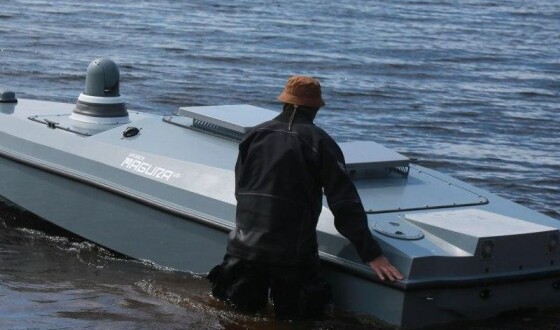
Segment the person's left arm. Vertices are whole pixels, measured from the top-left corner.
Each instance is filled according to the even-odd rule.
[[[362,261],[368,264],[381,280],[389,279],[390,281],[401,280],[403,276],[383,255],[380,247],[378,243],[373,237],[367,224],[367,217],[360,198],[354,184],[346,172],[346,167],[342,151],[335,142],[331,140],[327,140],[321,151],[322,153],[322,162],[321,174],[322,182],[329,207],[335,218],[335,228],[354,245],[358,254]]]

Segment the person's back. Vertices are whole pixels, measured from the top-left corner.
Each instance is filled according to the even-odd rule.
[[[313,124],[313,116],[307,109],[291,110],[287,109],[273,120],[265,123],[252,130],[240,144],[238,161],[236,166],[237,228],[228,247],[228,253],[249,259],[281,264],[295,264],[308,262],[317,258],[317,244],[315,230],[322,205],[323,169],[322,162],[324,152],[335,153],[337,146],[327,134]]]
[[[307,318],[321,315],[330,298],[330,287],[319,275],[319,262],[316,229],[317,223],[322,207],[322,196],[324,191],[338,231],[352,242],[362,260],[368,263],[381,279],[402,279],[402,275],[388,262],[367,226],[367,218],[359,196],[353,183],[346,173],[343,154],[337,144],[322,130],[313,124],[313,118],[323,104],[319,82],[311,77],[295,76],[289,79],[283,92],[277,99],[285,103],[283,112],[277,117],[252,129],[241,142],[235,170],[237,207],[236,218],[236,229],[230,233],[227,251],[222,264],[215,267],[207,276],[213,284],[212,292],[215,297],[228,301],[241,310],[255,311],[264,307],[268,300],[269,291],[278,318]]]

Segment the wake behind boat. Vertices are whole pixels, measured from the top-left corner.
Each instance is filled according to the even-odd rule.
[[[85,89],[75,104],[19,99],[13,92],[0,92],[0,195],[52,223],[82,237],[125,255],[182,271],[205,273],[223,257],[228,234],[235,224],[234,170],[239,140],[251,127],[276,116],[276,112],[248,105],[229,105],[179,108],[175,115],[162,116],[128,110],[119,93],[118,68],[109,60],[96,60],[89,66]],[[407,278],[397,283],[381,282],[359,259],[350,243],[335,231],[332,215],[325,204],[318,226],[318,240],[325,275],[333,285],[334,303],[342,309],[371,315],[391,324],[411,328],[466,319],[486,318],[513,309],[558,305],[560,301],[559,226],[556,220],[438,172],[411,163],[410,159],[375,142],[358,141],[340,144],[346,158],[348,174],[352,177],[368,214],[368,223],[385,254]]]

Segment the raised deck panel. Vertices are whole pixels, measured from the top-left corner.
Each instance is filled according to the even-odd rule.
[[[245,133],[253,127],[261,123],[271,119],[278,115],[277,112],[245,104],[237,105],[206,106],[188,107],[181,107],[178,111],[178,115],[187,117],[231,130],[241,133]]]
[[[352,178],[357,179],[388,176],[392,172],[398,173],[403,176],[407,176],[409,169],[410,159],[378,143],[371,141],[354,141],[341,143],[339,145],[344,154],[346,165],[346,171]]]

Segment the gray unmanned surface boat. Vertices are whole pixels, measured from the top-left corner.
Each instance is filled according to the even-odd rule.
[[[230,105],[180,108],[175,115],[161,116],[127,110],[118,92],[118,68],[110,60],[100,59],[89,65],[85,90],[74,104],[19,99],[11,92],[1,92],[0,116],[0,195],[12,202],[69,231],[125,255],[182,271],[204,273],[222,260],[229,231],[235,226],[234,168],[239,140],[248,129],[275,116],[275,112],[248,105]],[[334,303],[342,309],[372,315],[391,324],[408,328],[465,319],[486,318],[511,309],[557,305],[560,301],[559,225],[556,220],[435,171],[412,164],[408,158],[373,142],[341,143],[348,164],[347,171],[354,180],[367,212],[369,227],[388,257],[407,277],[399,283],[380,282],[367,266],[361,263],[350,243],[335,231],[332,215],[325,203],[318,227],[318,237],[324,270],[334,289]]]

